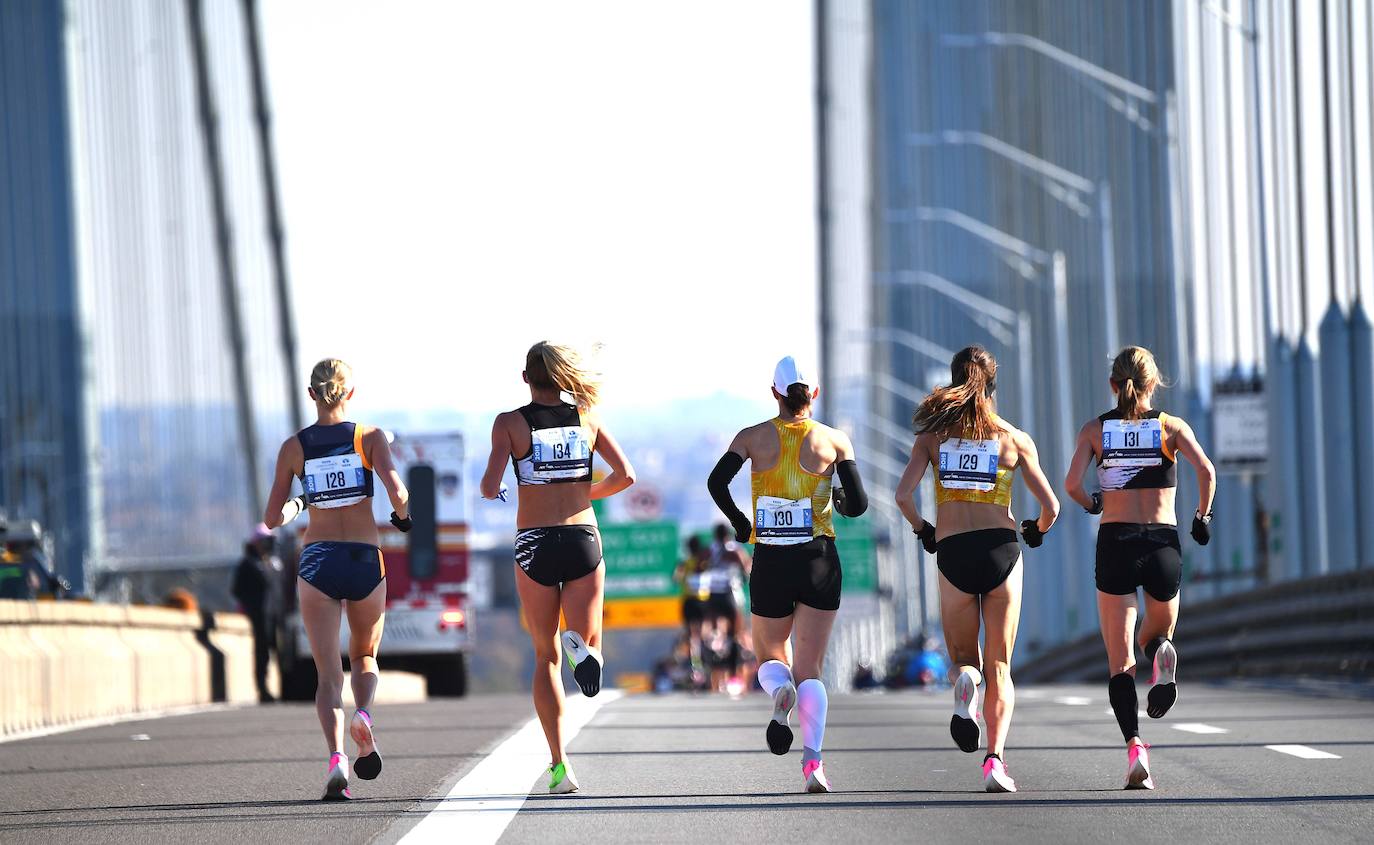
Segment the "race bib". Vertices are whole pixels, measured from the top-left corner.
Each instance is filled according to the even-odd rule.
[[[939,452],[938,480],[945,489],[970,490],[981,492],[991,492],[996,488],[1000,449],[999,439],[985,440],[950,439],[941,444]]]
[[[586,428],[581,425],[555,428],[532,430],[532,444],[531,465],[536,477],[546,480],[573,479],[588,475],[591,465],[591,446]]]
[[[354,504],[366,497],[366,472],[361,456],[355,453],[313,458],[305,461],[302,482],[308,501],[312,506],[329,508]]]
[[[773,545],[790,545],[808,542],[812,539],[812,525],[813,515],[811,499],[790,500],[778,497],[761,496],[757,498],[755,514],[755,532],[758,542]]]
[[[1103,422],[1102,445],[1100,466],[1105,467],[1141,467],[1160,466],[1163,461],[1163,429],[1160,419],[1108,420]]]

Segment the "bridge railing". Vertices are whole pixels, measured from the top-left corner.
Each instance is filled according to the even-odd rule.
[[[1191,678],[1248,676],[1261,677],[1308,675],[1370,676],[1374,671],[1374,570],[1361,570],[1272,585],[1198,604],[1189,603],[1185,594],[1174,639],[1179,648],[1181,672]],[[1100,636],[1094,633],[1062,645],[1015,669],[1018,682],[1105,681],[1107,677],[1105,650]]]

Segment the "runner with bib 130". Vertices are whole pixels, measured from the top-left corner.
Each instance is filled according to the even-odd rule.
[[[1142,347],[1126,347],[1114,359],[1109,383],[1117,401],[1116,408],[1087,422],[1081,429],[1066,480],[1067,493],[1090,514],[1101,514],[1096,551],[1095,575],[1101,631],[1109,660],[1109,700],[1127,746],[1128,762],[1125,789],[1154,789],[1146,745],[1139,735],[1133,635],[1137,614],[1136,589],[1144,587],[1146,609],[1137,640],[1153,670],[1146,712],[1152,719],[1164,716],[1176,701],[1177,654],[1172,639],[1178,615],[1182,565],[1176,518],[1177,455],[1192,463],[1198,477],[1199,503],[1192,522],[1192,537],[1202,546],[1209,542],[1215,484],[1215,469],[1185,421],[1152,408],[1153,393],[1164,383],[1152,354]],[[1086,493],[1082,480],[1090,462],[1096,462],[1100,492]]]
[[[580,787],[566,758],[562,730],[563,691],[560,675],[560,642],[572,665],[574,677],[584,695],[595,696],[600,690],[603,668],[600,650],[604,576],[601,539],[590,501],[612,496],[635,483],[633,466],[592,409],[599,397],[599,384],[572,348],[541,341],[528,350],[523,376],[532,397],[529,404],[497,416],[492,429],[492,451],[479,489],[485,499],[505,498],[501,480],[508,460],[513,464],[518,487],[517,534],[515,540],[516,586],[536,654],[532,691],[535,707],[550,750],[549,793],[572,793]],[[592,481],[593,452],[600,455],[612,471],[599,481]],[[560,611],[569,628],[559,637]]]
[[[739,432],[708,478],[708,490],[734,529],[737,541],[757,543],[749,579],[754,647],[759,660],[758,681],[775,705],[765,734],[772,753],[787,754],[793,739],[788,717],[794,705],[799,710],[803,744],[802,771],[806,792],[817,793],[832,791],[820,760],[829,698],[819,674],[841,596],[841,567],[834,540],[831,505],[845,517],[857,517],[866,510],[867,501],[848,435],[811,419],[811,405],[820,391],[813,372],[788,356],[775,367],[772,392],[780,410],[777,417]],[[747,459],[751,462],[752,520],[736,507],[728,487]]]
[[[1019,620],[1022,590],[1021,554],[1011,510],[1013,473],[1018,469],[1041,507],[1039,519],[1022,521],[1022,535],[1031,548],[1038,547],[1058,516],[1059,504],[1039,464],[1033,439],[995,414],[996,359],[981,346],[969,346],[955,355],[951,364],[952,384],[934,390],[918,407],[913,418],[917,437],[896,492],[897,503],[928,553],[936,554],[942,622],[954,683],[955,706],[949,730],[959,749],[972,754],[979,749],[978,686],[986,676],[987,752],[982,765],[984,787],[987,792],[1016,792],[1016,784],[1007,772],[1002,756],[1015,702],[1010,666]],[[912,498],[929,465],[935,467],[936,526],[922,518]],[[981,657],[979,645],[980,620],[985,634]]]
[[[371,504],[374,474],[382,481],[393,507],[391,521],[401,532],[409,532],[408,492],[394,467],[385,431],[346,420],[346,407],[354,392],[349,365],[337,359],[325,359],[313,368],[308,391],[316,406],[318,421],[284,442],[280,450],[264,519],[269,529],[288,523],[309,507],[310,517],[299,562],[298,603],[318,674],[316,708],[330,753],[324,800],[350,800],[348,785],[349,765],[343,749],[342,662],[340,651],[340,615],[346,612],[350,632],[349,655],[352,690],[356,709],[348,729],[359,750],[353,769],[361,779],[376,779],[382,768],[369,711],[378,685],[377,653],[383,630],[386,595],[385,568]],[[292,480],[300,478],[305,494],[289,499]]]

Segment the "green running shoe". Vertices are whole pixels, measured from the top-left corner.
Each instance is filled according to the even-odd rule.
[[[550,779],[548,789],[549,794],[567,794],[579,790],[572,768],[565,760],[549,767],[548,772]]]

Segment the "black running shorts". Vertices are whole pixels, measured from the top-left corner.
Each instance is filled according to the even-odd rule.
[[[1005,582],[1020,559],[1020,546],[1015,531],[1003,528],[963,532],[945,537],[937,544],[936,561],[939,571],[957,590],[970,595],[984,595],[991,592]]]
[[[545,586],[554,586],[579,579],[596,571],[603,559],[599,532],[596,526],[580,524],[523,529],[517,532],[515,543],[515,559],[518,566],[533,580]]]
[[[832,611],[839,609],[842,578],[840,561],[833,538],[822,536],[803,544],[791,545],[756,544],[750,578],[751,612],[756,615],[771,618],[783,618],[792,615],[798,603],[820,610]]]
[[[1181,548],[1176,526],[1166,524],[1102,523],[1099,527],[1096,548],[1095,576],[1097,589],[1104,593],[1116,595],[1133,595],[1138,587],[1143,587],[1150,596],[1160,601],[1169,601],[1179,592],[1182,571]]]

